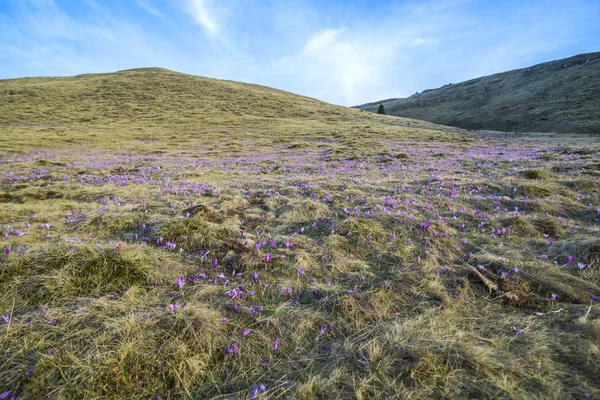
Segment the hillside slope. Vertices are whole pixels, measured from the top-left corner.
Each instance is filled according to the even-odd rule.
[[[430,121],[436,123],[472,130],[484,129],[489,130],[525,132],[589,133],[600,134],[600,52],[578,55],[573,57],[479,78],[426,91],[408,98],[385,100],[384,104],[387,114]],[[376,112],[379,102],[366,104],[360,107],[369,111]]]
[[[458,129],[442,127],[427,122],[376,116],[369,113],[332,105],[310,98],[262,86],[200,77],[157,68],[146,68],[107,74],[89,74],[73,77],[0,80],[0,134],[11,139],[0,143],[0,150],[14,150],[70,144],[89,146],[92,142],[102,147],[117,147],[121,149],[143,149],[145,142],[158,140],[164,149],[195,141],[210,142],[209,138],[222,138],[210,146],[217,150],[227,143],[240,143],[248,139],[248,133],[256,140],[261,137],[283,143],[291,143],[308,135],[318,137],[339,133],[352,142],[360,138],[367,141],[374,135],[420,134],[423,130],[433,132],[458,132]],[[283,134],[275,138],[274,131]]]

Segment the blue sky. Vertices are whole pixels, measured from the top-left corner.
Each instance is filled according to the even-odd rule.
[[[262,84],[342,105],[353,105],[393,97],[403,97],[425,89],[586,52],[600,51],[600,0],[503,0],[372,1],[368,0],[264,0],[0,0],[0,79],[28,76],[64,76],[95,72],[109,72],[131,68],[156,66],[197,75]]]

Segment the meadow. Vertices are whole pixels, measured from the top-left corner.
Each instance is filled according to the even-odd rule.
[[[288,398],[310,399],[443,398],[578,399],[600,397],[600,143],[597,136],[469,132],[423,122],[343,108],[263,87],[194,77],[151,69],[103,75],[0,81],[0,398],[265,399]]]

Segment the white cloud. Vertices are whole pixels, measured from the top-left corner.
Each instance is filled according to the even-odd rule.
[[[207,34],[211,36],[217,36],[219,33],[220,27],[210,7],[209,0],[185,0],[184,11],[191,15],[197,23],[203,26]]]
[[[136,3],[143,9],[149,13],[157,17],[161,18],[163,17],[161,13],[157,11],[154,7],[149,4],[144,0],[135,0]]]
[[[385,83],[385,76],[393,67],[397,45],[393,44],[379,44],[370,37],[354,35],[344,29],[325,29],[314,34],[308,39],[304,47],[299,53],[283,59],[274,68],[274,74],[289,79],[287,86],[288,90],[296,90],[301,93],[309,93],[313,96],[343,104],[352,105],[365,98],[365,94],[376,88],[380,90]]]
[[[439,43],[438,42],[438,41],[433,39],[429,39],[418,37],[414,39],[413,44],[415,46],[430,45]]]

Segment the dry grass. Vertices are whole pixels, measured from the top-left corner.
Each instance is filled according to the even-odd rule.
[[[561,399],[600,396],[600,305],[599,227],[600,193],[593,166],[600,152],[592,137],[528,136],[515,140],[498,135],[478,137],[435,125],[341,108],[262,87],[191,77],[160,69],[57,79],[29,79],[0,82],[0,109],[0,314],[7,318],[0,328],[0,392],[19,392],[22,398],[203,398],[250,398],[257,387],[256,398],[411,398],[528,398]],[[186,280],[181,290],[176,283],[181,275]],[[246,297],[230,298],[236,289]],[[236,343],[238,354],[228,353]]]

